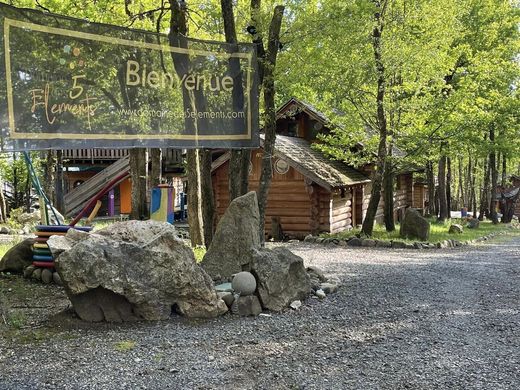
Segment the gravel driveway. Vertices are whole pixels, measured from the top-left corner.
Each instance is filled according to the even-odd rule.
[[[520,236],[498,238],[481,246],[431,251],[354,248],[326,248],[318,245],[288,244],[289,248],[305,259],[306,265],[320,266],[327,274],[339,276],[343,283],[342,289],[322,301],[311,299],[299,310],[251,318],[239,318],[228,315],[215,320],[195,322],[177,316],[166,322],[122,325],[83,324],[66,313],[58,314],[45,322],[44,327],[34,330],[29,341],[20,338],[0,337],[0,389],[258,389],[472,389],[520,389]],[[54,287],[40,286],[44,289],[55,288],[56,312],[61,311],[65,301],[61,292]]]

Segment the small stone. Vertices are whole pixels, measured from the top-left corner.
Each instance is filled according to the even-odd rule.
[[[32,279],[40,281],[41,279],[42,269],[40,268],[36,268],[33,272],[31,276]]]
[[[358,247],[362,245],[362,240],[356,237],[355,237],[348,241],[348,246],[354,246]]]
[[[321,289],[318,289],[315,293],[315,294],[318,298],[323,299],[326,297],[326,293]]]
[[[208,356],[208,361],[210,361],[210,362],[215,360],[215,357],[211,355]]]
[[[243,271],[245,272],[240,272],[236,274],[233,278],[232,283],[232,288],[234,292],[240,293],[241,296],[246,296],[250,295],[254,293],[256,289],[256,280],[254,276],[249,272]]]
[[[62,285],[62,281],[60,275],[56,272],[54,272],[52,276],[53,280],[53,282],[57,285],[61,286]]]
[[[306,270],[310,277],[316,276],[321,282],[323,282],[327,281],[327,279],[324,274],[322,270],[317,267],[313,266],[310,266],[306,268]]]
[[[338,245],[342,247],[346,247],[348,244],[347,240],[339,240],[339,241]]]
[[[36,268],[32,265],[30,265],[24,269],[24,274],[23,274],[25,278],[27,278],[31,277],[32,274],[35,269]]]
[[[392,247],[392,243],[389,241],[377,240],[376,245],[376,247],[388,248]]]
[[[413,243],[405,243],[405,248],[408,249],[415,249],[415,247]]]
[[[315,236],[312,235],[311,234],[307,235],[304,239],[304,242],[308,242],[311,243],[315,242]]]
[[[225,292],[217,292],[217,296],[225,302],[228,307],[231,307],[232,303],[233,305],[234,298],[233,293],[227,291]]]
[[[48,269],[43,269],[41,273],[41,279],[44,284],[50,284],[53,280],[53,272]]]
[[[452,234],[462,234],[463,232],[463,226],[459,224],[452,224],[449,229],[449,233]]]
[[[376,241],[372,239],[364,239],[361,244],[362,247],[375,247],[376,245]]]
[[[292,302],[291,301],[290,308],[292,308],[294,310],[298,310],[302,306],[302,302],[300,300],[296,300]]]
[[[402,249],[406,248],[406,243],[402,241],[392,241],[392,248]]]
[[[326,294],[330,294],[336,292],[338,287],[337,284],[331,283],[322,283],[320,286],[320,290],[321,290]]]
[[[262,308],[259,300],[257,296],[253,295],[246,296],[240,296],[237,301],[237,306],[239,316],[258,316],[262,312]]]

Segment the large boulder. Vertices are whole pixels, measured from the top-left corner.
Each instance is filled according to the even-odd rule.
[[[7,271],[15,273],[23,273],[25,268],[32,264],[32,259],[33,253],[32,246],[35,241],[33,238],[28,238],[14,246],[7,251],[0,261],[0,271]]]
[[[233,200],[222,217],[218,225],[212,242],[201,263],[202,267],[214,280],[230,280],[233,274],[243,271],[251,259],[250,254],[251,249],[260,247],[260,239],[258,231],[259,223],[259,212],[256,192],[252,191],[244,195]]]
[[[51,237],[47,242],[56,259],[55,264],[63,284],[76,312],[80,318],[89,321],[124,321],[136,319],[155,320],[168,319],[173,309],[188,317],[208,318],[220,315],[227,311],[226,303],[217,297],[211,277],[196,263],[192,250],[179,239],[175,228],[168,223],[153,221],[127,221],[116,223],[96,233],[85,234],[70,230],[65,237]]]
[[[459,224],[451,224],[448,232],[451,234],[462,234],[463,232],[463,226]]]
[[[418,239],[423,241],[427,241],[429,237],[430,229],[430,225],[427,219],[424,218],[416,209],[408,208],[406,211],[404,218],[400,226],[400,236],[404,238],[414,239]]]
[[[263,308],[274,311],[280,311],[288,307],[290,303],[296,300],[305,300],[311,292],[311,282],[303,263],[303,259],[285,248],[281,247],[270,250],[265,248],[257,249],[253,249],[251,253],[252,259],[250,272],[254,275],[257,281],[257,292]]]

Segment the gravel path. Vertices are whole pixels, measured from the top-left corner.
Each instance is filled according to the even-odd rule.
[[[68,313],[55,316],[40,329],[30,329],[32,337],[24,341],[18,336],[0,337],[0,389],[261,389],[509,389],[520,389],[520,236],[500,238],[477,247],[436,251],[390,250],[359,248],[327,248],[317,245],[289,244],[289,248],[304,258],[307,265],[319,266],[328,274],[338,276],[344,284],[338,292],[321,301],[310,299],[300,310],[252,318],[239,318],[228,315],[215,320],[195,322],[176,317],[167,322],[112,326],[105,324],[87,325],[71,319]],[[123,341],[136,342],[125,351],[118,350],[117,343]],[[57,302],[64,302],[62,295]]]

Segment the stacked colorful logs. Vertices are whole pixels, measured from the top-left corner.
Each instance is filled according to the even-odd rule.
[[[33,246],[33,266],[40,268],[54,268],[54,260],[51,252],[47,244],[48,237],[55,235],[65,235],[68,230],[72,228],[88,232],[93,228],[89,227],[73,227],[66,225],[37,225],[35,234],[37,237]]]

